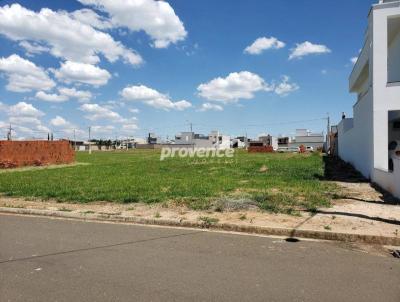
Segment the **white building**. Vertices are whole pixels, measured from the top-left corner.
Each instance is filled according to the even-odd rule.
[[[301,146],[303,146],[307,148],[308,149],[318,150],[323,148],[325,141],[324,133],[322,132],[315,133],[310,131],[306,129],[296,129],[296,134],[294,140],[290,143],[290,147],[293,148],[297,148]]]
[[[182,132],[175,136],[175,144],[193,146],[197,148],[210,148],[223,149],[227,149],[231,147],[231,143],[230,136],[223,135],[217,131],[213,131],[207,136],[203,135],[192,132]]]
[[[231,140],[230,136],[221,134],[219,131],[211,131],[211,133],[209,135],[209,140],[211,140],[213,145],[213,147],[215,147],[219,149],[229,149],[231,146]]]
[[[354,118],[343,118],[338,127],[338,153],[342,159],[352,164],[365,176],[396,196],[400,198],[400,159],[393,160],[394,167],[392,172],[389,168],[389,143],[394,140],[400,140],[400,131],[396,127],[400,118],[400,1],[381,0],[378,4],[373,5],[368,16],[368,27],[366,31],[364,44],[349,79],[349,87],[351,92],[357,93],[357,100],[353,108]]]

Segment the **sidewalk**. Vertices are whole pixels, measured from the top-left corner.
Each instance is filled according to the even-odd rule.
[[[301,212],[299,216],[293,216],[282,214],[274,214],[257,210],[242,210],[230,212],[193,211],[182,207],[166,207],[161,205],[131,204],[120,204],[103,202],[84,204],[59,203],[48,201],[31,201],[20,199],[4,197],[0,197],[0,212],[52,216],[80,219],[138,223],[190,227],[203,227],[253,233],[322,239],[392,245],[400,245],[400,205],[385,203],[380,193],[365,182],[355,183],[336,182],[343,188],[344,199],[335,200],[332,208],[320,208],[313,214],[306,212]]]

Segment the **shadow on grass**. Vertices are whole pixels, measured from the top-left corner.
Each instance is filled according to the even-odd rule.
[[[350,164],[343,161],[337,157],[323,156],[324,166],[324,174],[322,178],[320,175],[314,175],[321,180],[336,181],[354,183],[365,183],[369,181]]]

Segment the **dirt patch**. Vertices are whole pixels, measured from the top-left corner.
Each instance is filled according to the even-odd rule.
[[[11,168],[27,166],[40,166],[54,164],[68,164],[75,161],[75,154],[68,141],[0,141],[0,168]]]
[[[400,205],[387,204],[378,199],[379,193],[367,183],[354,185],[337,183],[343,186],[343,194],[347,192],[366,198],[371,202],[358,200],[349,198],[336,200],[331,208],[319,208],[314,212],[299,211],[298,215],[276,214],[261,210],[246,200],[224,200],[218,209],[214,208],[207,211],[195,211],[181,205],[171,204],[150,204],[139,203],[123,204],[104,202],[100,202],[84,204],[61,203],[54,201],[27,200],[18,198],[0,197],[0,207],[7,207],[75,212],[85,214],[96,213],[106,215],[121,215],[125,217],[137,217],[180,221],[197,222],[201,219],[214,220],[224,223],[230,223],[241,226],[255,226],[277,228],[291,228],[295,230],[308,230],[391,237],[400,238]]]

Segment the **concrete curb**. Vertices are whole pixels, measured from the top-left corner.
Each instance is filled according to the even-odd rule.
[[[358,242],[362,243],[386,245],[396,246],[400,246],[400,237],[391,237],[385,236],[350,233],[342,233],[327,231],[323,231],[304,229],[297,229],[274,227],[266,227],[247,225],[240,225],[229,223],[224,223],[206,224],[203,222],[193,222],[181,220],[163,219],[153,219],[140,217],[90,213],[90,214],[48,210],[18,208],[0,207],[0,213],[12,214],[29,215],[52,217],[65,218],[89,221],[97,221],[118,222],[151,225],[196,228],[205,228],[213,230],[220,230],[245,233],[291,237],[308,238],[312,239],[329,240],[348,242]]]

